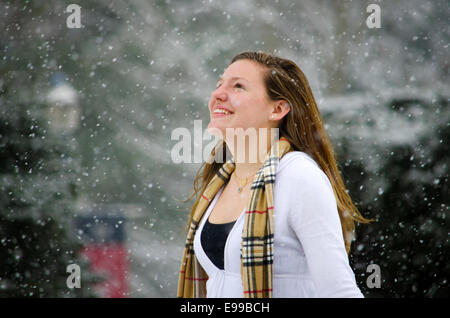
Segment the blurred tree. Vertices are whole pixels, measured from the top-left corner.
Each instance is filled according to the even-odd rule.
[[[450,165],[450,109],[447,97],[438,94],[430,100],[420,97],[397,97],[389,98],[378,106],[371,102],[366,102],[372,110],[364,113],[362,103],[348,103],[345,107],[353,107],[358,104],[363,115],[349,116],[348,126],[350,130],[359,126],[358,119],[362,118],[372,123],[361,128],[369,135],[362,138],[351,138],[343,135],[335,136],[336,143],[340,145],[337,149],[343,173],[359,210],[367,217],[375,218],[376,222],[366,225],[358,225],[356,240],[352,247],[351,260],[354,266],[359,286],[367,297],[448,297],[449,293],[448,273],[450,272],[450,262],[448,252],[450,248],[448,218],[450,207],[449,187]],[[368,288],[366,281],[370,273],[365,271],[370,263],[379,264],[381,271],[381,288]],[[355,132],[354,136],[365,136],[361,133]],[[403,140],[395,140],[400,136]]]
[[[0,114],[0,251],[0,297],[81,297],[96,296],[91,287],[97,278],[90,274],[87,261],[78,254],[82,246],[81,242],[74,230],[72,223],[73,211],[72,207],[77,191],[75,176],[79,169],[78,160],[74,157],[66,139],[49,133],[45,119],[41,115],[43,108],[38,105],[25,105],[8,102],[8,107],[2,107]],[[66,267],[70,264],[78,264],[81,268],[81,280],[82,288],[69,289],[65,283],[70,273],[66,273]]]

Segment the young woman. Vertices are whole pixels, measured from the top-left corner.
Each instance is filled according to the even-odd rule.
[[[348,256],[354,230],[354,221],[368,223],[352,203],[338,170],[331,143],[326,134],[321,117],[305,75],[294,62],[261,52],[244,52],[234,57],[222,75],[209,101],[210,122],[207,128],[222,138],[212,152],[211,159],[203,164],[194,182],[194,193],[197,197],[191,211],[188,233],[179,276],[178,297],[364,297],[356,284],[354,274],[349,265]],[[279,134],[271,134],[275,130]]]

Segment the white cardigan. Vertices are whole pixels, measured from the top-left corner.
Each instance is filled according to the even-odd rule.
[[[326,175],[308,154],[298,151],[292,151],[282,157],[278,167],[274,189],[274,253],[273,276],[273,297],[364,297],[356,284],[354,273],[350,267],[345,247],[336,202],[330,182]],[[224,270],[218,269],[206,255],[201,245],[200,238],[203,227],[224,188],[222,187],[217,193],[204,215],[194,239],[194,250],[199,261],[209,277],[207,284],[207,297],[242,298],[243,294],[240,270],[240,254],[241,238],[244,222],[244,209],[230,232],[225,245]]]

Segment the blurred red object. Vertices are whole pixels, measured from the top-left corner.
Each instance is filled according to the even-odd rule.
[[[84,242],[84,246],[81,252],[90,262],[92,272],[98,274],[104,278],[102,282],[97,284],[95,288],[100,297],[111,298],[122,298],[128,296],[128,290],[127,277],[129,270],[127,250],[125,242],[125,218],[117,216],[87,216],[78,218],[78,232]]]
[[[95,286],[96,290],[100,295],[101,297],[112,298],[121,298],[126,297],[128,291],[127,286],[127,282],[128,264],[126,247],[122,244],[113,244],[109,245],[95,245],[85,246],[82,251],[82,254],[88,258],[91,264],[91,268],[93,272],[107,277],[104,281]]]

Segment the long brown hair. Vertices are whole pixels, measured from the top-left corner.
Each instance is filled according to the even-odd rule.
[[[329,179],[337,202],[337,207],[342,227],[346,251],[349,253],[354,234],[355,222],[366,223],[373,221],[363,217],[351,200],[337,166],[336,155],[333,150],[332,144],[327,135],[317,106],[308,82],[304,74],[298,66],[290,60],[281,58],[261,51],[256,52],[248,51],[239,54],[232,58],[230,65],[236,61],[244,59],[255,61],[264,67],[265,71],[263,79],[269,99],[273,101],[284,100],[290,104],[290,111],[281,121],[279,128],[279,136],[288,139],[293,149],[307,153],[314,159]],[[223,141],[220,147],[225,147],[225,151],[220,151],[223,155],[223,160],[215,160],[210,163],[204,162],[195,177],[192,194],[186,201],[196,196],[196,200],[191,209],[190,221],[199,201],[200,194],[204,191],[207,185],[220,168],[227,155],[226,145]],[[216,154],[213,149],[212,155]]]

